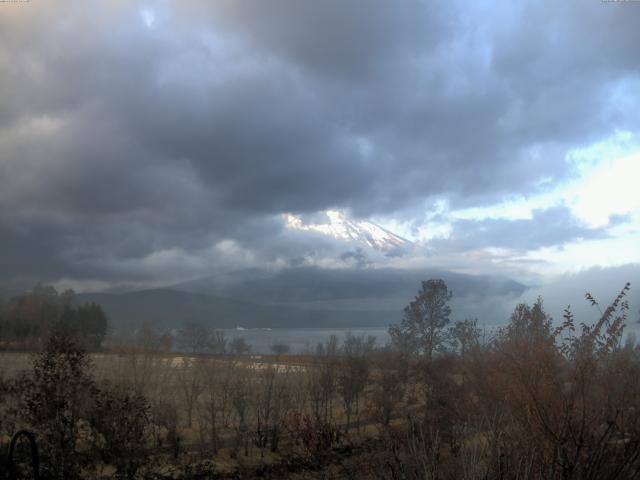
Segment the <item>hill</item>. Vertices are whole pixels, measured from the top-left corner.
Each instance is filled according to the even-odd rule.
[[[397,320],[398,311],[368,311],[317,309],[283,305],[261,305],[245,301],[166,289],[155,289],[118,294],[95,293],[78,295],[78,302],[95,302],[101,305],[115,327],[135,326],[147,321],[162,326],[172,328],[178,327],[185,320],[196,321],[217,328],[232,328],[238,326],[250,328],[267,327],[274,328],[297,327],[319,327],[372,326],[386,325]]]

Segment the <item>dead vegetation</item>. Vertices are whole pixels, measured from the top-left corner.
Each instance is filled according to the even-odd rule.
[[[577,324],[568,309],[560,325],[552,323],[540,300],[532,306],[518,304],[508,324],[490,341],[482,343],[474,320],[459,322],[448,330],[447,293],[438,283],[437,308],[408,309],[409,320],[396,333],[395,347],[374,348],[374,339],[350,336],[341,344],[333,337],[318,347],[316,356],[296,358],[280,352],[274,357],[177,356],[158,349],[123,348],[117,352],[88,355],[65,336],[51,337],[41,352],[21,368],[2,372],[0,387],[0,446],[5,457],[10,434],[20,427],[35,431],[40,445],[44,478],[253,478],[504,479],[620,479],[640,476],[640,350],[632,339],[623,342],[628,284],[594,325]],[[410,322],[436,322],[418,326],[425,336],[407,337],[417,327]]]

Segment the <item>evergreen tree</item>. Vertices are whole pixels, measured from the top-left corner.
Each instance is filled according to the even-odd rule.
[[[43,468],[46,478],[65,480],[81,478],[81,456],[78,451],[79,421],[86,418],[95,388],[90,370],[91,365],[85,352],[65,331],[54,331],[45,343],[43,350],[34,358],[32,375],[25,380],[23,394],[25,418],[32,428],[38,435],[44,462]]]
[[[402,351],[412,354],[424,355],[428,360],[432,360],[434,353],[445,350],[448,333],[446,329],[451,311],[448,303],[452,295],[443,279],[432,279],[422,282],[422,288],[414,300],[404,309],[404,316],[400,325],[396,325],[389,328],[389,332],[394,346]]]

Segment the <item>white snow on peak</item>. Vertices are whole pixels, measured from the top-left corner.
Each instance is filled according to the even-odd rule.
[[[374,223],[367,221],[355,221],[348,218],[343,212],[336,210],[325,210],[327,221],[323,223],[304,223],[301,217],[293,214],[285,214],[285,219],[287,227],[294,230],[311,231],[318,232],[339,240],[352,241],[362,243],[372,248],[385,252],[396,250],[405,246],[409,246],[411,242],[393,233]]]

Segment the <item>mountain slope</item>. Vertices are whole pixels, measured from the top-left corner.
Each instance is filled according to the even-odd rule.
[[[185,320],[196,321],[217,328],[232,328],[238,326],[252,328],[325,327],[385,326],[398,320],[399,311],[330,310],[278,305],[260,305],[253,303],[208,295],[183,292],[167,289],[156,289],[118,294],[91,293],[78,295],[78,302],[95,302],[101,305],[116,328],[135,327],[147,321],[168,328],[178,328]]]
[[[326,269],[315,267],[298,267],[273,271],[262,269],[244,270],[200,279],[176,285],[171,288],[176,290],[241,299],[264,304],[293,304],[321,302],[350,299],[368,300],[386,298],[398,298],[405,304],[420,289],[421,281],[431,278],[443,278],[455,297],[463,297],[471,295],[484,296],[519,295],[526,289],[525,285],[505,277],[470,275],[435,269]]]

